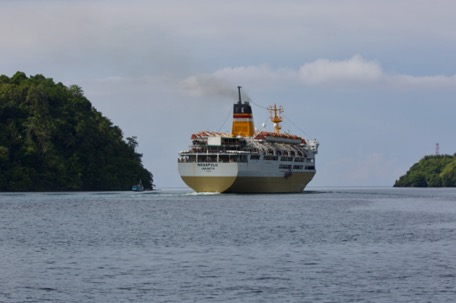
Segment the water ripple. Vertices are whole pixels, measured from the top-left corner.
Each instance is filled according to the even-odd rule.
[[[454,282],[456,275],[456,214],[454,206],[456,190],[338,189],[287,195],[199,195],[184,191],[157,192],[134,194],[130,192],[100,193],[0,193],[0,302],[286,302],[452,302],[456,294]]]

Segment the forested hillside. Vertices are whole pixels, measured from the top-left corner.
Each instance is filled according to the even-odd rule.
[[[417,163],[414,164],[405,175],[400,177],[394,184],[395,187],[456,187],[456,154],[452,156],[447,155],[426,156]]]
[[[142,155],[136,152],[137,142],[135,137],[124,139],[121,130],[94,108],[89,100],[85,98],[82,89],[75,85],[67,87],[41,75],[27,77],[24,73],[18,72],[11,77],[0,75],[0,191],[18,191],[127,190],[140,179],[146,188],[152,188],[152,174],[144,168],[141,161]]]

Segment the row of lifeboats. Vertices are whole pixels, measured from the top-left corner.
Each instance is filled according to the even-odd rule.
[[[210,137],[224,137],[228,136],[227,134],[219,132],[206,131],[202,131],[191,135],[191,139],[193,140],[198,139]]]
[[[254,139],[259,140],[260,140],[283,141],[298,144],[298,143],[302,144],[306,144],[306,141],[301,137],[294,135],[284,133],[280,133],[278,134],[274,132],[269,132],[263,131],[255,135]]]
[[[296,135],[293,135],[285,133],[280,133],[261,131],[254,136],[254,139],[258,140],[279,139],[286,139],[298,142],[303,144],[307,143],[306,142],[303,138]],[[191,135],[192,140],[205,138],[210,137],[216,137],[218,136],[227,137],[230,135],[224,134],[226,133],[207,131],[202,131]]]

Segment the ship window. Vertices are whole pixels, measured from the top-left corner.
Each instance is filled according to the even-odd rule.
[[[197,152],[202,152],[205,150],[203,148],[199,147],[192,147],[192,152],[199,153]]]
[[[198,162],[217,162],[217,155],[213,154],[208,154],[210,155],[198,155]]]
[[[229,162],[229,156],[227,155],[220,155],[219,158],[219,162]]]
[[[260,155],[251,155],[250,158],[252,160],[259,160],[260,159]]]
[[[315,166],[306,166],[306,168],[305,166],[306,170],[315,170]]]
[[[239,156],[237,155],[233,155],[235,156],[229,156],[229,162],[239,162]]]
[[[291,169],[292,166],[290,165],[284,164],[280,164],[279,167],[279,169]]]
[[[284,161],[293,161],[293,157],[281,157],[281,159],[279,160]]]
[[[185,155],[187,156],[182,156],[179,160],[179,162],[195,162],[196,160],[196,156],[194,155]]]
[[[303,165],[295,165],[294,164],[293,169],[298,169],[299,170],[303,169]]]
[[[277,161],[278,159],[278,157],[276,156],[269,155],[265,155],[264,158],[264,160],[270,160]]]

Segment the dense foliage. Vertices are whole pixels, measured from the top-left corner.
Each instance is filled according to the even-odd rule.
[[[152,188],[152,174],[144,168],[141,162],[142,155],[136,152],[137,142],[135,137],[123,139],[122,131],[93,107],[88,99],[84,97],[82,89],[75,85],[67,87],[41,75],[28,77],[22,72],[18,72],[10,78],[4,75],[0,75],[0,191],[51,191],[74,190],[127,190],[141,179],[146,188]]]
[[[447,155],[426,156],[417,163],[414,164],[405,175],[400,177],[395,183],[394,187],[456,187],[456,154],[452,156]]]

